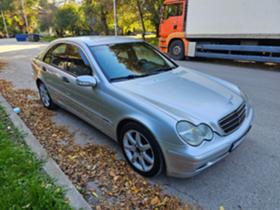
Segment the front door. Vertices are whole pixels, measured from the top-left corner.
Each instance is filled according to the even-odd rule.
[[[177,32],[183,32],[184,30],[184,3],[178,3],[174,4],[166,4],[164,7],[163,15],[161,20],[160,29],[160,36],[163,37],[167,37],[169,34]]]
[[[66,67],[66,71],[63,75],[67,80],[65,83],[65,87],[67,87],[70,95],[71,100],[71,104],[69,108],[74,113],[96,127],[102,130],[110,125],[109,120],[104,116],[106,112],[106,103],[104,94],[101,87],[98,84],[97,87],[89,87],[79,86],[76,81],[77,77],[82,76],[96,76],[93,71],[87,58],[85,54],[78,46],[69,44],[68,43],[66,51],[67,60]]]
[[[54,46],[48,51],[43,59],[42,70],[42,75],[43,81],[45,84],[53,100],[60,105],[63,106],[66,104],[70,103],[69,93],[63,81],[62,80],[62,74],[65,70],[65,67],[67,59],[65,54],[67,45],[65,44],[58,44]]]

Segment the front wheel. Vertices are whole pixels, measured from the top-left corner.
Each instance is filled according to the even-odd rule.
[[[152,177],[160,174],[163,169],[164,163],[161,151],[158,144],[152,134],[144,127],[138,124],[134,123],[129,123],[122,128],[121,135],[121,144],[124,155],[126,159],[132,168],[137,172],[143,176]]]
[[[185,51],[184,44],[181,40],[175,40],[173,41],[172,41],[169,47],[169,54],[171,57],[172,58],[176,60],[183,60],[185,56],[184,51]]]

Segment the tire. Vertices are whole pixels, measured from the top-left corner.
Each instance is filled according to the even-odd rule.
[[[162,153],[160,148],[157,142],[151,133],[145,127],[133,122],[132,122],[123,126],[120,133],[120,140],[123,153],[127,161],[132,168],[138,173],[143,176],[148,177],[153,177],[161,174],[164,168],[164,161]],[[132,143],[131,136],[136,144]],[[140,142],[135,139],[139,140],[136,136],[140,137]]]
[[[176,40],[172,41],[169,47],[168,53],[169,51],[169,56],[175,60],[183,60],[185,57],[184,51],[185,51],[183,42],[180,40]]]
[[[40,99],[44,107],[48,109],[53,110],[57,107],[56,105],[51,98],[47,88],[46,87],[44,83],[40,82],[38,84],[38,89],[40,97]]]

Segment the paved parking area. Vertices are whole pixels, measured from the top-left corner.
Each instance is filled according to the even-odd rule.
[[[226,159],[199,175],[189,179],[178,179],[167,177],[163,175],[159,177],[151,179],[152,182],[160,184],[168,192],[177,195],[183,200],[197,203],[206,209],[218,209],[222,205],[227,209],[261,210],[266,209],[272,210],[280,208],[280,143],[279,139],[280,133],[280,71],[270,71],[267,67],[260,65],[258,66],[247,64],[240,65],[232,62],[211,62],[186,61],[177,63],[183,66],[195,69],[202,72],[228,80],[240,86],[248,95],[252,104],[255,109],[255,118],[254,125],[245,142]],[[13,40],[0,40],[0,60],[6,60],[8,64],[3,72],[0,72],[0,79],[4,79],[12,81],[17,88],[26,88],[35,89],[35,85],[32,79],[31,60],[45,45],[41,43],[17,43]],[[116,144],[101,133],[73,115],[63,110],[58,110],[58,114],[54,120],[58,123],[67,126],[69,130],[75,133],[78,144],[92,143],[106,144],[122,156],[120,150]]]

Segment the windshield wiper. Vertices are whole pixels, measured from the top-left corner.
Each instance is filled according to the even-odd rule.
[[[170,67],[166,68],[161,69],[163,68],[161,68],[156,70],[152,73],[148,74],[149,75],[153,75],[158,74],[164,72],[170,71],[177,68],[178,67]]]
[[[155,73],[159,73],[173,70],[174,69],[178,67],[166,67],[168,68],[163,68],[162,70],[162,68],[155,70],[154,74]]]
[[[134,79],[144,77],[149,76],[149,74],[146,74],[142,75],[129,75],[127,76],[114,78],[110,79],[111,82],[115,81],[126,80]]]
[[[163,72],[170,71],[178,67],[167,67],[169,68],[160,69],[156,70],[152,73],[140,75],[130,75],[121,77],[111,78],[110,81],[111,82],[124,80],[128,80],[133,79],[145,77],[152,75],[153,75]]]

